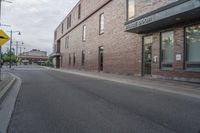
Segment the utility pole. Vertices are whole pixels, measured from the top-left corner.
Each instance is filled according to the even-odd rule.
[[[2,67],[2,47],[0,45],[0,82],[2,79],[1,69]],[[0,0],[0,28],[1,26],[1,4],[2,0]]]
[[[15,42],[16,44],[15,43],[16,47],[15,55],[18,56],[18,51],[19,47],[24,45],[24,42],[22,41],[17,41]],[[21,42],[21,46],[20,44]],[[13,43],[14,43],[14,42],[13,41]]]
[[[2,64],[2,54],[1,45],[0,47],[0,81],[2,81],[2,76],[1,72]]]
[[[10,34],[10,53],[9,53],[10,55],[9,68],[11,68],[12,63],[11,65],[12,59],[12,53],[11,55],[12,51],[12,48],[11,50],[12,46],[12,33],[13,31],[11,29]]]
[[[18,57],[18,62],[21,56],[21,48],[24,44],[24,42],[22,41],[16,41],[16,45],[15,43],[16,47],[16,49],[15,56]],[[20,54],[18,54],[18,50],[20,47]],[[20,44],[21,42],[21,46]],[[20,64],[21,66],[21,63]]]
[[[20,45],[20,52],[19,56],[21,57],[22,55],[21,54],[21,49],[22,47]],[[20,66],[21,64],[21,58],[20,59]]]
[[[18,53],[18,40],[16,43],[16,53],[15,53],[17,57]]]
[[[2,79],[1,75],[2,61],[2,46],[0,46],[0,82]],[[2,25],[1,16],[2,12],[1,11],[2,5],[2,1],[9,2],[7,3],[12,3],[12,2],[4,0],[0,0],[0,29]]]
[[[20,45],[20,56],[21,54],[21,49],[22,47]]]
[[[21,32],[19,31],[12,31],[11,29],[10,34],[10,62],[9,60],[10,64],[9,62],[9,68],[11,68],[12,63],[11,65],[12,61],[12,45],[13,41],[12,43],[13,39],[12,41],[13,37],[13,33],[18,33],[18,35],[21,35]]]

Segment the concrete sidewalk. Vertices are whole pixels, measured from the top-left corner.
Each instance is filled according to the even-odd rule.
[[[6,133],[7,131],[8,125],[9,127],[9,122],[11,118],[12,114],[14,110],[14,108],[19,91],[21,87],[21,84],[22,82],[20,78],[16,76],[11,73],[4,73],[4,78],[0,84],[1,91],[0,92],[0,133]]]
[[[3,91],[3,89],[13,78],[10,74],[6,73],[2,73],[1,77],[2,75],[2,81],[0,81],[0,93],[2,89]]]
[[[12,86],[15,81],[15,77],[10,73],[2,73],[2,81],[0,81],[0,102],[2,100],[4,96],[7,92],[11,86]]]
[[[162,91],[173,93],[181,95],[189,96],[197,98],[200,98],[200,84],[194,83],[184,82],[168,80],[155,79],[149,78],[138,77],[123,75],[114,74],[94,72],[83,71],[73,70],[66,70],[62,69],[46,68],[48,69],[56,71],[62,72],[79,75],[82,76],[97,78],[99,79],[112,81],[120,83],[142,87]]]

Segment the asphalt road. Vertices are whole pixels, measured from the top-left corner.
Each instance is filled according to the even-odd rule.
[[[139,87],[128,85],[102,80],[69,74],[52,71],[37,67],[22,67],[12,71],[23,79],[23,83],[17,99],[15,109],[9,126],[8,133],[200,133],[200,99],[173,94]]]

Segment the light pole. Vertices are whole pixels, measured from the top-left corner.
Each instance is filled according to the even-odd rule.
[[[18,46],[20,50],[20,52],[18,57],[20,65],[21,65],[21,60],[22,52],[21,48],[23,47],[24,43],[22,41],[21,45],[17,45],[17,51],[18,51]],[[17,53],[18,53],[18,52],[17,52]]]
[[[2,49],[1,51],[2,47],[0,45],[0,82],[2,80],[1,78],[1,74],[2,60]],[[4,0],[0,0],[0,28],[2,24],[1,19],[1,11],[2,1],[9,2],[7,3],[12,3],[12,2]]]
[[[2,80],[1,76],[1,72],[2,62],[2,57],[1,46],[0,47],[0,82]]]
[[[16,50],[15,55],[18,56],[18,50],[19,46],[22,46],[24,45],[24,42],[22,41],[16,41]],[[21,42],[21,45],[20,44]]]
[[[11,68],[12,58],[11,59],[12,55],[12,45],[13,33],[18,33],[18,35],[21,35],[21,32],[19,31],[11,31],[13,30],[9,31],[10,33],[10,54],[9,52],[10,55],[9,68]]]

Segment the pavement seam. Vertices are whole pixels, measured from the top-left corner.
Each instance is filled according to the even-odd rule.
[[[44,67],[47,69],[56,71],[61,72],[72,74],[88,77],[90,77],[106,80],[115,82],[120,83],[131,85],[138,86],[138,87],[142,87],[154,90],[163,91],[161,92],[166,92],[179,95],[186,96],[187,96],[200,99],[200,95],[192,93],[186,92],[179,90],[171,90],[164,87],[159,86],[159,87],[147,85],[143,85],[138,83],[134,83],[129,81],[123,80],[119,78],[115,79],[109,78],[102,76],[97,75],[87,74],[82,73],[63,70],[51,68]],[[197,90],[199,89],[194,89]]]

